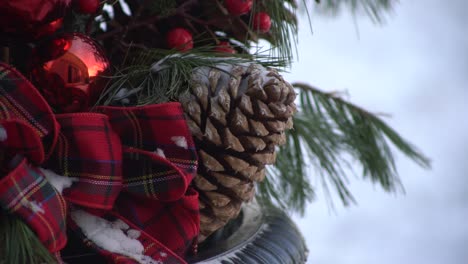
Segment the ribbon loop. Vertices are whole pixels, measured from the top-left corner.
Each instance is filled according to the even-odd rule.
[[[197,170],[197,160],[196,149],[179,103],[170,103],[137,107],[97,107],[95,112],[63,114],[54,115],[45,100],[28,80],[11,67],[0,63],[0,123],[7,133],[8,138],[2,141],[0,136],[0,151],[7,152],[10,157],[21,153],[27,158],[4,178],[0,178],[0,206],[12,213],[17,214],[30,225],[47,248],[52,252],[60,251],[66,244],[66,199],[74,209],[79,206],[85,212],[92,215],[109,216],[126,222],[142,233],[140,241],[144,246],[146,255],[156,260],[166,259],[172,263],[185,263],[181,258],[198,234],[199,230],[198,193],[188,187]],[[63,192],[63,197],[44,176],[38,166],[51,170],[56,174],[76,178]],[[131,257],[123,257],[121,253],[106,251],[101,248],[99,252],[117,263],[134,263]],[[79,229],[72,219],[68,218],[72,230]],[[88,238],[83,238],[86,245],[94,245]]]
[[[113,131],[108,121],[107,116],[97,113],[74,113],[56,115],[56,119],[60,123],[61,128],[56,146],[53,153],[44,166],[54,171],[59,174],[71,177],[75,177],[79,180],[72,187],[65,190],[64,195],[68,201],[85,207],[108,210],[112,209],[114,203],[122,187],[122,151],[120,141],[117,134]]]
[[[36,135],[42,139],[44,154],[37,160],[30,160],[39,165],[44,159],[47,159],[52,152],[57,139],[59,126],[55,119],[51,109],[45,100],[34,86],[17,71],[7,64],[0,63],[0,119],[5,120],[20,120],[30,125]],[[25,138],[30,135],[22,135]]]
[[[0,206],[9,212],[17,215],[23,219],[35,232],[39,239],[50,252],[56,252],[62,249],[65,245],[67,241],[66,232],[66,216],[67,208],[65,200],[47,180],[39,169],[29,166],[24,158],[9,174],[0,180]]]

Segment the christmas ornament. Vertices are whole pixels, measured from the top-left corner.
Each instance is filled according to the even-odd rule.
[[[236,52],[237,51],[233,48],[231,46],[228,41],[222,41],[213,49],[217,52],[222,53],[226,53],[235,54]]]
[[[105,81],[101,78],[109,69],[109,63],[102,50],[95,41],[85,35],[78,33],[72,34],[65,34],[56,38],[49,42],[40,46],[35,50],[34,63],[36,64],[32,71],[33,79],[50,104],[56,111],[63,112],[72,112],[85,111],[97,101],[105,85]]]
[[[229,13],[236,16],[248,13],[251,9],[253,2],[252,0],[225,0],[225,6]]]
[[[57,29],[57,23],[65,14],[67,8],[71,0],[0,0],[0,31],[14,36],[28,39],[37,38],[51,33],[51,29]]]
[[[187,117],[187,122],[195,139],[200,160],[198,174],[194,180],[195,186],[200,195],[201,231],[201,241],[238,215],[242,202],[248,201],[254,197],[254,183],[262,180],[265,176],[265,165],[275,162],[275,146],[286,143],[285,130],[292,128],[292,116],[296,109],[294,102],[295,93],[291,85],[284,81],[277,71],[264,68],[256,64],[245,65],[233,66],[222,65],[218,69],[202,68],[197,70],[192,80],[191,93],[185,95],[180,98]]]
[[[175,28],[168,32],[166,39],[167,45],[170,49],[174,48],[180,51],[185,51],[189,50],[193,48],[193,41],[192,34],[187,30],[183,28]]]
[[[267,13],[263,12],[257,12],[253,17],[253,29],[257,30],[262,33],[266,33],[270,30],[271,26],[271,19],[269,15]]]
[[[100,1],[98,0],[73,0],[73,7],[76,12],[84,14],[93,14],[97,12],[100,4]]]

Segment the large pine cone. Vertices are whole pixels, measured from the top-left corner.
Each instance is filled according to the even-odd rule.
[[[275,163],[275,146],[285,143],[285,130],[292,128],[292,116],[296,110],[294,102],[295,93],[291,85],[283,80],[276,70],[265,68],[257,64],[227,65],[222,64],[215,68],[203,67],[194,71],[190,92],[181,96],[180,100],[185,110],[187,121],[196,143],[200,160],[198,174],[194,181],[195,188],[200,192],[201,231],[200,242],[213,232],[225,225],[227,221],[237,216],[240,210],[241,204],[252,199],[255,191],[254,182],[262,181],[265,176],[265,165]]]

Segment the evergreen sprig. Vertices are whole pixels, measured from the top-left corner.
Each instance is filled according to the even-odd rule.
[[[228,58],[225,54],[212,52],[213,47],[205,47],[194,50],[189,53],[180,53],[172,51],[154,49],[141,52],[127,64],[131,65],[120,70],[110,78],[109,86],[101,96],[98,105],[102,105],[119,104],[119,101],[126,98],[132,100],[131,104],[135,106],[167,102],[170,101],[176,101],[181,94],[188,90],[194,69],[201,67],[209,67],[216,68],[223,64],[232,65],[247,63],[257,63],[267,67],[284,68],[286,64],[282,59],[260,54],[234,54]],[[120,92],[123,88],[131,92],[124,94]]]
[[[271,51],[273,56],[281,58],[290,63],[296,50],[298,30],[298,21],[296,12],[298,7],[294,0],[263,0],[261,1],[254,1],[254,5],[252,9],[250,20],[249,27],[253,29],[252,22],[254,15],[258,12],[266,12],[271,17],[272,25],[269,33],[261,36],[271,43],[272,48]]]
[[[396,169],[393,151],[391,145],[421,166],[426,168],[430,166],[430,161],[410,143],[403,138],[379,117],[343,99],[334,93],[327,93],[306,84],[298,83],[292,85],[297,89],[299,97],[299,111],[294,118],[294,129],[287,132],[287,144],[280,147],[275,166],[269,170],[269,176],[259,187],[261,200],[267,203],[275,203],[286,209],[297,211],[303,213],[306,202],[314,197],[314,189],[308,176],[312,173],[309,167],[310,160],[325,190],[329,195],[329,186],[335,189],[344,205],[355,201],[348,187],[347,173],[351,168],[351,163],[358,163],[362,168],[362,175],[364,179],[369,179],[373,182],[380,184],[385,191],[394,191],[401,186]]]
[[[57,261],[41,243],[31,229],[22,221],[13,215],[0,212],[0,264],[21,263],[29,263],[33,264],[48,263],[56,263]]]
[[[396,0],[320,0],[316,5],[316,10],[329,14],[337,15],[338,14],[345,9],[350,10],[352,14],[356,14],[363,13],[367,15],[372,21],[380,23],[383,22],[383,14],[393,9],[393,8],[398,1]]]

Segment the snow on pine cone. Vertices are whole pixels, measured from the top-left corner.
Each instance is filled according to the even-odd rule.
[[[262,181],[265,176],[265,166],[275,162],[275,147],[285,143],[285,129],[292,129],[292,116],[296,110],[294,100],[296,95],[291,85],[283,80],[275,69],[267,69],[257,64],[228,65],[222,64],[214,68],[206,67],[197,68],[193,74],[189,93],[184,94],[180,99],[184,109],[189,127],[195,140],[200,160],[198,174],[194,180],[195,188],[200,192],[200,242],[239,214],[242,203],[252,200],[255,191],[254,182]]]

